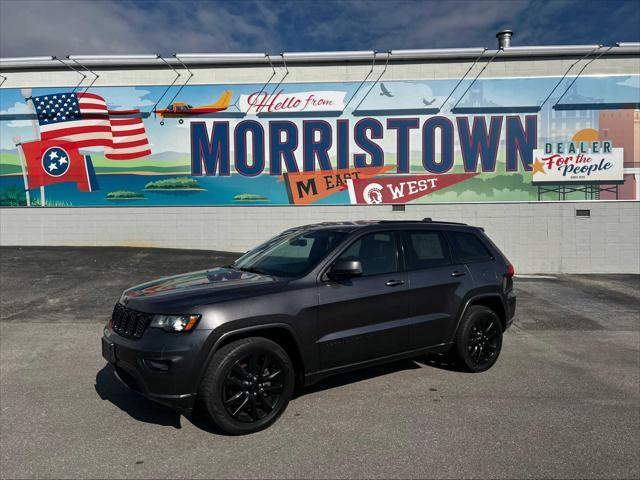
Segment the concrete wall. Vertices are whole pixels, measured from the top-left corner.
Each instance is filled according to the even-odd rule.
[[[225,207],[162,207],[74,208],[0,208],[0,245],[57,245],[102,246],[112,245],[244,251],[288,227],[324,221],[371,219],[418,219],[429,217],[436,219],[463,222],[484,227],[489,235],[513,263],[519,273],[640,273],[640,202],[571,202],[470,204],[406,205],[406,212],[391,212],[391,206]],[[576,217],[575,209],[590,209],[590,218]]]

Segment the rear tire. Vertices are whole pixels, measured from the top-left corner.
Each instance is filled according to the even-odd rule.
[[[500,320],[496,313],[488,307],[475,305],[467,309],[462,319],[455,338],[455,349],[458,358],[464,368],[475,373],[486,371],[494,365],[498,358],[501,351],[503,330]]]
[[[230,343],[215,353],[207,369],[199,391],[199,397],[209,418],[224,431],[233,435],[247,434],[259,431],[274,423],[285,410],[293,392],[294,384],[294,369],[290,359],[285,350],[275,342],[261,337],[251,337]]]

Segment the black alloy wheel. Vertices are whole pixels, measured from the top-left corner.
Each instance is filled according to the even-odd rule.
[[[490,316],[478,316],[471,325],[467,338],[467,348],[470,358],[474,361],[477,366],[481,367],[492,361],[499,350],[499,343],[498,339],[500,326],[498,321]]]
[[[236,420],[248,423],[253,423],[265,417],[276,408],[281,400],[284,389],[284,367],[278,358],[266,352],[253,352],[240,360],[236,361],[226,376],[222,393],[223,401],[227,413]]]
[[[494,311],[487,307],[478,305],[471,305],[465,312],[455,336],[455,344],[458,357],[463,367],[472,372],[479,372],[486,371],[494,365],[500,354],[502,345],[503,327],[501,321]]]
[[[207,369],[200,387],[198,397],[210,419],[225,432],[235,435],[257,432],[271,425],[284,412],[293,393],[295,373],[292,363],[287,353],[279,344],[262,337],[249,337],[229,343],[215,352]]]

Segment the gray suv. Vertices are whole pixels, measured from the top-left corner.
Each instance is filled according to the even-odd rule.
[[[242,256],[231,265],[160,279],[125,290],[117,303],[102,339],[102,352],[122,383],[151,399],[190,414],[197,403],[216,425],[230,434],[251,433],[269,426],[284,412],[296,385],[305,386],[333,374],[427,353],[454,353],[461,367],[473,372],[485,371],[495,363],[501,350],[503,333],[512,323],[516,301],[513,285],[514,268],[480,228],[455,223],[426,220],[418,221],[374,221],[321,223],[287,230]]]

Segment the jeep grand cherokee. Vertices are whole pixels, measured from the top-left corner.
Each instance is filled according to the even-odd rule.
[[[489,369],[496,361],[501,350],[503,332],[512,322],[516,302],[512,278],[515,270],[481,228],[426,219],[422,221],[378,221],[325,223],[290,229],[243,255],[231,265],[160,279],[125,290],[115,307],[102,339],[102,353],[123,383],[149,398],[190,414],[197,399],[210,419],[230,434],[250,433],[267,427],[284,412],[296,384],[306,386],[332,374],[426,353],[454,352],[461,366],[475,373]]]

